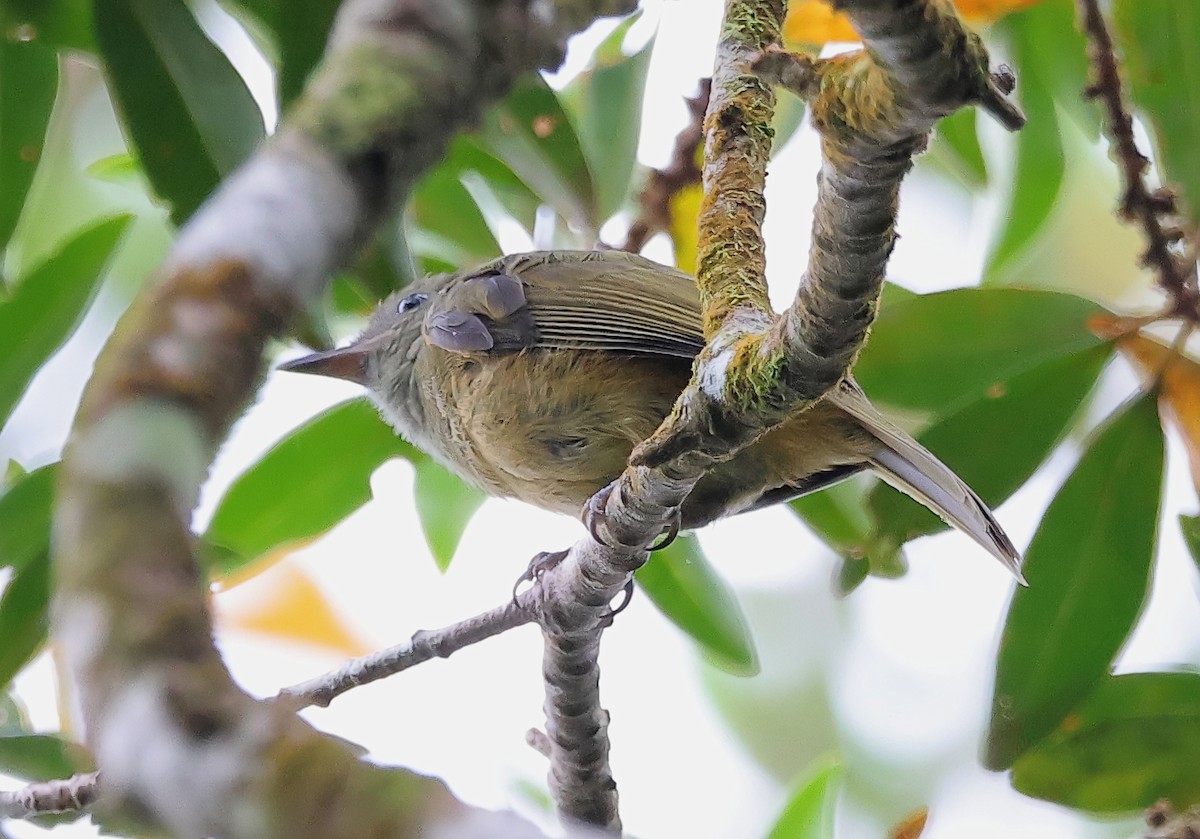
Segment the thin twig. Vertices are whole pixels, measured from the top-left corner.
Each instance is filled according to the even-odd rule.
[[[686,103],[692,118],[676,137],[671,159],[666,168],[650,170],[645,187],[639,195],[640,212],[627,231],[626,239],[619,249],[638,254],[653,235],[661,231],[671,229],[671,201],[686,188],[701,183],[701,169],[696,159],[704,141],[703,126],[711,89],[711,79],[705,78],[700,81],[700,89],[696,96],[687,98]]]
[[[1122,175],[1124,189],[1118,210],[1125,220],[1139,224],[1148,243],[1141,264],[1154,270],[1158,284],[1170,296],[1173,306],[1172,315],[1184,318],[1194,323],[1200,320],[1200,292],[1197,287],[1195,260],[1182,260],[1173,250],[1183,237],[1183,232],[1176,224],[1163,222],[1178,213],[1176,196],[1168,186],[1153,190],[1147,187],[1144,175],[1150,163],[1137,147],[1133,132],[1133,121],[1124,101],[1121,78],[1111,35],[1096,0],[1077,0],[1080,24],[1088,42],[1088,52],[1094,80],[1084,92],[1087,97],[1099,99],[1105,110],[1113,154]]]
[[[65,779],[34,783],[19,790],[0,792],[0,819],[26,819],[37,816],[53,814],[84,811],[98,798],[100,790],[99,772],[92,772]]]
[[[312,706],[327,707],[335,698],[356,687],[391,676],[434,658],[445,658],[462,649],[534,620],[534,614],[527,605],[530,597],[526,591],[504,605],[440,629],[416,631],[409,641],[370,655],[348,661],[335,671],[280,690],[276,698],[298,708]]]

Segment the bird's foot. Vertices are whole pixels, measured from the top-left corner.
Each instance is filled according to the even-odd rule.
[[[569,548],[564,550],[538,553],[531,559],[527,568],[514,583],[512,591],[512,600],[516,601],[522,584],[529,582],[536,585],[540,582],[543,575],[561,563],[569,553]]]
[[[601,619],[601,626],[606,628],[612,625],[614,618],[628,607],[632,599],[634,591],[634,582],[631,577],[625,584],[622,590],[624,596],[619,604],[615,607],[611,608]]]
[[[607,519],[607,505],[616,484],[614,483],[605,487],[589,498],[581,513],[581,518],[591,536],[597,543],[609,547],[636,550],[644,546],[627,544],[612,538],[607,529],[601,530]],[[671,544],[677,537],[681,526],[681,511],[677,508],[671,512],[669,520],[664,527],[660,540],[644,549],[650,551],[661,550]]]

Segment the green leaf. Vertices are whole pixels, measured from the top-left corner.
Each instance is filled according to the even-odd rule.
[[[542,201],[519,176],[502,161],[480,145],[476,138],[460,134],[453,142],[442,166],[453,172],[460,178],[477,175],[476,184],[486,189],[500,204],[509,215],[524,226],[527,231],[532,232],[537,210]]]
[[[590,68],[576,77],[559,96],[570,110],[595,188],[593,216],[596,222],[602,223],[622,207],[629,193],[640,133],[644,89],[653,43],[653,38],[639,52],[626,56],[622,51],[622,45],[630,28],[641,16],[634,14],[618,25],[596,50]]]
[[[235,481],[220,501],[204,539],[233,553],[211,571],[222,575],[270,551],[307,541],[325,532],[370,499],[369,477],[381,463],[396,456],[409,459],[425,457],[394,434],[366,399],[355,399],[335,406],[291,432]]]
[[[1100,345],[1069,356],[1057,358],[993,386],[988,393],[920,433],[918,439],[972,487],[989,506],[996,507],[1026,482],[1064,437],[1112,352],[1111,345]],[[877,535],[886,542],[901,542],[946,529],[947,525],[921,504],[881,482],[870,491],[867,502],[879,527]]]
[[[1139,616],[1148,592],[1162,484],[1163,439],[1154,395],[1144,395],[1109,420],[1097,434],[1049,506],[1026,554],[1024,572],[1031,586],[1017,589],[1010,605],[1000,646],[985,762],[992,769],[1003,769],[1051,733],[1105,675]]]
[[[45,136],[56,94],[58,74],[55,52],[37,40],[24,41],[11,39],[6,33],[0,33],[0,185],[0,253],[6,247],[18,221],[44,145]]]
[[[170,204],[174,222],[183,222],[214,189],[218,182],[251,154],[265,135],[263,117],[244,82],[226,56],[206,36],[183,0],[93,0],[97,37],[115,99],[139,157],[155,190]]]
[[[1196,755],[1200,753],[1200,673],[1140,673],[1117,676],[1103,681],[1076,712],[1072,713],[1047,740],[1021,757],[1013,767],[1012,782],[1016,789],[1028,795],[1096,813],[1130,813],[1144,809],[1161,799],[1167,799],[1178,812],[1200,804],[1200,774],[1196,768]]]
[[[652,554],[650,561],[635,573],[635,580],[660,611],[679,628],[697,642],[714,665],[735,675],[750,676],[759,672],[759,663],[752,637],[735,594],[711,566],[694,536],[680,536],[669,546]]]
[[[1116,0],[1113,15],[1122,48],[1122,70],[1134,103],[1149,119],[1165,181],[1180,185],[1186,211],[1193,225],[1200,224],[1200,158],[1195,154],[1200,145],[1200,68],[1194,58],[1200,53],[1200,5],[1174,0]]]
[[[1065,160],[1059,123],[1054,101],[1043,77],[1033,73],[1022,74],[1019,97],[1029,121],[1015,137],[1016,155],[1013,174],[1009,182],[1007,206],[1001,213],[1002,221],[989,253],[984,271],[985,282],[993,285],[1011,278],[1013,268],[1044,226],[1057,202],[1065,174]],[[1032,51],[1032,47],[1019,37],[1015,45],[1015,55],[1018,62]]]
[[[1017,93],[1029,122],[1013,139],[1017,153],[1003,222],[994,241],[985,271],[985,281],[991,285],[1021,279],[1017,272],[1029,247],[1042,231],[1060,196],[1066,168],[1060,114],[1066,113],[1094,141],[1098,135],[1098,111],[1083,99],[1081,92],[1088,82],[1085,43],[1076,26],[1073,0],[1043,0],[1028,9],[1005,17],[998,27],[1007,33],[1014,63],[1019,73]]]
[[[54,735],[41,733],[0,737],[0,771],[30,781],[45,781],[66,778],[80,772],[94,771],[95,765],[82,747]]]
[[[13,577],[0,599],[0,637],[5,640],[0,646],[0,687],[6,686],[12,679],[40,650],[47,637],[49,622],[48,612],[50,593],[50,567],[49,552],[45,550],[26,563],[23,569]]]
[[[928,161],[952,176],[969,188],[979,188],[987,185],[988,179],[986,163],[978,138],[977,127],[977,110],[973,108],[963,108],[950,115],[939,120],[934,131],[928,154],[922,156],[919,160]]]
[[[365,399],[353,399],[333,407],[293,431],[239,477],[222,498],[204,537],[206,565],[214,575],[229,574],[263,554],[301,544],[323,534],[371,498],[369,478],[383,462],[398,456],[414,464],[418,492],[417,511],[435,559],[443,569],[448,565],[464,529],[483,497],[398,436],[380,418],[374,407]]]
[[[28,733],[30,724],[27,713],[23,705],[11,692],[0,692],[0,737],[4,737],[21,734]]]
[[[18,574],[32,561],[39,558],[48,551],[50,526],[57,467],[52,464],[27,474],[0,496],[0,568],[8,567]]]
[[[791,794],[785,808],[766,839],[834,839],[836,801],[843,774],[843,768],[835,758],[828,757],[817,760]]]
[[[585,230],[597,231],[601,221],[594,217],[595,191],[587,162],[572,124],[554,92],[538,74],[530,74],[521,78],[503,102],[488,112],[478,136],[482,146],[499,159],[545,202],[569,222]]]
[[[127,152],[123,152],[101,158],[88,165],[85,170],[88,175],[99,180],[115,184],[131,184],[139,182],[143,175],[140,165],[135,156]]]
[[[440,570],[446,571],[451,563],[467,525],[485,499],[483,492],[468,485],[431,458],[426,457],[414,462],[415,474],[415,503],[427,544]]]
[[[853,374],[873,399],[893,405],[945,415],[984,395],[996,382],[1004,381],[1047,361],[1096,346],[1102,342],[1086,329],[1086,319],[1100,309],[1095,303],[1069,294],[1006,288],[967,288],[938,293],[913,296],[882,308]]]
[[[902,575],[907,565],[900,548],[900,540],[879,536],[866,507],[862,487],[854,481],[847,481],[827,489],[798,498],[788,503],[789,508],[804,521],[809,528],[843,559],[835,580],[837,592],[842,596],[849,594],[871,574],[889,578]]]
[[[291,103],[300,93],[307,78],[322,56],[330,30],[342,0],[235,0],[236,4],[251,14],[270,31],[279,53],[278,72],[278,85],[281,102],[285,106]]]
[[[37,371],[74,331],[98,287],[104,268],[131,217],[122,215],[109,218],[82,230],[45,261],[26,273],[9,299],[0,304],[0,426],[5,422]]]
[[[427,173],[415,186],[408,209],[410,221],[420,227],[426,236],[434,235],[445,244],[436,251],[453,263],[465,266],[476,265],[501,255],[501,249],[479,207],[456,173],[443,166]]]
[[[1200,516],[1179,515],[1179,522],[1185,543],[1193,560],[1200,570]]]
[[[89,3],[78,0],[5,0],[0,6],[0,21],[7,31],[23,29],[29,31],[46,45],[55,49],[71,49],[91,51],[95,48],[92,31],[92,11]]]

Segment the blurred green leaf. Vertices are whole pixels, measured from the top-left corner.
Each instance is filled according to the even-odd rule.
[[[1148,591],[1162,486],[1163,438],[1154,395],[1144,395],[1105,423],[1049,506],[1025,556],[1024,572],[1031,586],[1017,589],[1010,605],[1000,647],[985,761],[988,768],[1004,769],[1052,732],[1105,675],[1139,616]]]
[[[229,0],[255,17],[271,34],[279,53],[277,81],[281,103],[285,107],[299,95],[308,76],[321,57],[335,16],[342,0]]]
[[[653,553],[649,561],[635,573],[635,581],[664,615],[697,643],[715,666],[736,675],[755,675],[760,668],[752,637],[735,594],[710,564],[694,536],[680,536],[666,548]]]
[[[985,394],[993,385],[1053,359],[1073,354],[1101,343],[1086,327],[1088,317],[1101,309],[1096,303],[1069,294],[1006,288],[967,288],[926,295],[915,295],[883,307],[853,373],[872,399],[896,406],[927,411],[944,416]]]
[[[412,463],[417,473],[418,513],[438,565],[447,566],[471,515],[478,506],[480,494],[434,464],[429,457],[402,440],[380,418],[374,407],[365,399],[353,399],[333,407],[291,432],[237,479],[222,498],[204,536],[206,565],[215,576],[229,574],[263,554],[306,542],[326,532],[371,498],[369,477],[384,462],[397,456]]]
[[[206,36],[183,0],[93,0],[97,37],[115,101],[147,174],[157,193],[169,203],[174,222],[183,222],[215,188],[218,182],[251,154],[265,135],[263,117],[244,82],[226,56]]]
[[[1185,543],[1193,560],[1200,570],[1200,516],[1179,515],[1179,522]]]
[[[596,50],[590,67],[574,79],[559,95],[572,116],[595,188],[593,215],[594,221],[601,224],[622,207],[629,192],[640,133],[644,87],[654,40],[650,40],[640,51],[628,56],[623,53],[622,45],[631,27],[641,16],[635,13],[618,25]]]
[[[48,46],[57,49],[66,48],[87,51],[95,50],[92,29],[92,10],[89,3],[78,0],[5,0],[0,6],[0,21],[8,31],[22,27],[29,27],[34,36]]]
[[[460,134],[452,142],[442,166],[455,173],[460,179],[474,175],[478,176],[476,183],[486,189],[512,218],[523,225],[527,231],[532,232],[538,207],[543,202],[509,166],[482,146],[476,137]]]
[[[1149,118],[1165,181],[1180,185],[1186,211],[1193,224],[1200,224],[1200,159],[1195,152],[1200,146],[1200,68],[1194,58],[1200,53],[1200,4],[1175,0],[1116,0],[1113,15],[1122,48],[1122,70],[1134,102]]]
[[[10,692],[4,691],[0,693],[0,737],[4,737],[27,733],[30,725],[27,713],[21,702]]]
[[[50,593],[50,563],[48,550],[44,550],[27,562],[21,571],[14,576],[0,598],[0,637],[5,641],[0,646],[0,687],[6,686],[12,679],[40,650],[47,637],[49,621],[48,612]]]
[[[1100,345],[1069,356],[1054,359],[1010,379],[997,382],[987,394],[918,434],[918,440],[952,468],[989,506],[996,507],[1028,480],[1064,437],[1112,352],[1111,345]],[[898,543],[946,529],[947,525],[927,508],[884,483],[877,483],[866,499],[884,541]]]
[[[1200,750],[1200,674],[1190,673],[1136,673],[1109,678],[1042,743],[1023,755],[1013,767],[1012,785],[1024,794],[1096,813],[1129,813],[1142,810],[1164,798],[1179,812],[1200,803],[1200,776],[1195,763]]]
[[[240,564],[254,559],[270,551],[311,539],[325,532],[370,499],[369,477],[380,464],[393,457],[425,457],[394,434],[366,399],[357,399],[339,404],[294,430],[240,476],[224,495],[205,534],[205,540],[234,552],[229,560]],[[236,570],[236,566],[221,565],[210,570],[221,575]]]
[[[597,231],[599,224],[591,209],[596,205],[595,190],[584,154],[572,124],[554,92],[539,74],[529,74],[520,79],[506,98],[487,113],[478,136],[482,146],[499,159],[545,202],[571,223],[587,230]]]
[[[769,833],[766,839],[834,839],[835,811],[837,795],[844,770],[837,760],[829,756],[816,761],[793,791],[781,815]]]
[[[985,268],[985,283],[994,284],[1018,280],[1022,257],[1044,227],[1060,195],[1068,159],[1064,154],[1060,115],[1066,113],[1094,141],[1098,135],[1098,113],[1080,94],[1088,83],[1085,41],[1076,27],[1073,0],[1043,0],[1027,9],[1004,17],[997,29],[1007,34],[1014,64],[1018,69],[1017,95],[1029,121],[1012,139],[1017,152],[1007,206]]]
[[[101,158],[88,165],[85,170],[88,175],[102,181],[117,184],[130,184],[135,183],[144,176],[140,166],[135,156],[127,152],[123,152]]]
[[[1040,73],[1022,73],[1018,99],[1029,121],[1015,137],[1016,156],[1007,199],[1007,205],[1001,212],[1001,222],[990,249],[984,272],[985,283],[994,284],[1008,280],[1018,259],[1032,243],[1047,221],[1058,199],[1065,175],[1065,160],[1059,123],[1054,100],[1046,86],[1047,81]],[[1019,67],[1036,50],[1024,36],[1023,28],[1015,25],[1014,56]]]
[[[454,556],[466,526],[486,498],[482,492],[468,485],[431,458],[423,457],[414,461],[416,494],[415,503],[427,544],[439,569],[447,570]]]
[[[978,139],[977,126],[977,111],[973,108],[965,108],[939,120],[932,137],[928,154],[922,156],[918,161],[928,161],[956,179],[969,188],[985,187],[989,179],[986,164]]]
[[[842,596],[849,594],[873,572],[878,576],[893,577],[902,574],[907,565],[900,548],[900,541],[878,534],[865,505],[865,497],[860,483],[848,481],[789,502],[788,506],[828,545],[843,558],[835,579],[836,590]]]
[[[437,249],[438,253],[453,263],[465,266],[473,266],[501,255],[501,249],[476,202],[455,173],[442,166],[428,172],[418,183],[413,191],[408,210],[411,221],[418,225],[426,236],[435,236],[445,244]]]
[[[86,750],[55,735],[43,734],[27,734],[0,737],[0,771],[30,781],[45,781],[67,778],[79,772],[93,771],[95,767]]]
[[[771,128],[774,133],[772,148],[772,155],[778,153],[787,143],[803,123],[803,118],[806,111],[806,105],[804,100],[785,89],[781,88],[776,91],[776,106],[771,123]]]
[[[57,469],[55,464],[28,473],[0,496],[0,568],[8,567],[19,573],[33,560],[40,557],[48,550],[50,525]]]
[[[6,247],[19,218],[43,148],[46,131],[56,94],[58,76],[57,59],[54,51],[37,40],[24,41],[11,39],[6,32],[0,32],[0,185],[0,253]]]
[[[73,333],[99,285],[104,269],[131,217],[122,215],[108,218],[80,231],[54,254],[27,272],[21,279],[9,299],[0,303],[0,427],[6,421],[31,380],[50,355]]]

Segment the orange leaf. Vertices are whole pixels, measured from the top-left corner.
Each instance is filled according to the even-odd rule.
[[[295,563],[279,562],[237,587],[237,598],[230,595],[217,595],[223,626],[261,633],[282,640],[319,645],[350,657],[365,655],[370,649],[348,629],[334,610],[319,587]]]
[[[1126,335],[1118,340],[1118,347],[1149,384],[1159,375],[1159,400],[1164,414],[1182,437],[1187,451],[1194,483],[1200,492],[1200,364],[1186,356],[1175,354],[1171,348],[1141,333],[1134,332]]]
[[[825,0],[793,0],[783,27],[784,42],[820,45],[833,41],[855,41],[860,40],[846,17],[833,11]],[[955,4],[967,23],[977,26],[992,23],[1007,14],[1033,5],[1041,0],[956,0]]]
[[[925,828],[928,817],[928,808],[922,807],[907,816],[893,827],[889,833],[889,839],[919,839]]]

